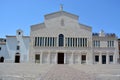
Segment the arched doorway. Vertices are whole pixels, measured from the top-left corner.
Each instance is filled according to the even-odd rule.
[[[15,63],[20,63],[20,53],[16,53],[15,56]]]
[[[4,57],[1,57],[0,62],[4,62]]]

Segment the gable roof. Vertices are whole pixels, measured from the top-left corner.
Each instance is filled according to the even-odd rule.
[[[79,18],[80,17],[74,14],[72,14],[68,12],[64,11],[57,11],[59,12],[55,12],[50,14],[45,15],[45,18],[46,20],[51,19],[57,17],[62,16],[64,16],[62,15],[67,16],[73,19],[78,20]]]

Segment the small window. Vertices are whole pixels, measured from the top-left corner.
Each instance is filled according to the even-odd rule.
[[[36,54],[35,57],[36,60],[40,60],[40,55],[38,54]]]
[[[17,50],[20,50],[20,46],[17,46]]]
[[[95,57],[95,62],[99,62],[99,56],[97,54]]]
[[[82,60],[86,60],[86,55],[82,55]]]
[[[82,64],[86,63],[86,55],[82,55]]]
[[[6,42],[6,39],[3,41]]]
[[[18,32],[18,35],[21,35],[21,32]]]
[[[40,54],[35,54],[35,63],[40,63]]]
[[[1,52],[1,48],[0,46],[0,50]]]
[[[93,46],[96,47],[100,47],[100,41],[98,40],[94,40],[93,42]]]
[[[111,55],[109,56],[110,62],[113,62],[113,55]]]

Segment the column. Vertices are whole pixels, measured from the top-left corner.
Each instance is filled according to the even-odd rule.
[[[37,47],[38,45],[38,38],[37,36],[36,45]]]
[[[66,64],[66,54],[68,53],[64,53],[64,64]]]
[[[85,38],[83,38],[83,43],[84,41],[83,46],[84,48],[85,46]]]
[[[63,47],[66,47],[66,37],[64,38]]]
[[[109,53],[107,51],[106,58],[106,64],[109,64]]]
[[[79,47],[78,44],[79,42],[79,38],[77,38],[77,47]]]
[[[52,48],[53,46],[53,39],[54,38],[50,37],[51,41],[50,40],[51,44],[50,42]]]
[[[102,53],[99,53],[99,64],[102,64]]]
[[[42,64],[42,58],[43,52],[41,52],[40,57],[40,64]]]
[[[41,38],[41,47],[43,47],[43,43],[44,45],[43,40],[44,40],[42,36]]]
[[[55,47],[58,46],[58,41],[56,36],[54,39],[54,43]]]
[[[83,37],[81,40],[82,46],[80,47],[83,47]]]
[[[77,46],[75,47],[78,47],[78,37],[77,40]]]
[[[45,45],[45,37],[43,37],[43,48]]]
[[[89,39],[87,37],[87,47],[89,47]]]
[[[71,38],[71,47],[73,47],[73,38]]]
[[[49,40],[49,48],[50,46],[50,36],[48,40]]]
[[[48,46],[47,45],[47,37],[45,37],[44,47]]]

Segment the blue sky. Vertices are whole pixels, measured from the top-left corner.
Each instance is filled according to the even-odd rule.
[[[17,29],[21,29],[24,31],[24,35],[30,35],[30,26],[34,24],[41,23],[44,21],[44,15],[50,13],[59,11],[60,4],[63,4],[64,10],[65,11],[75,14],[79,16],[79,23],[85,24],[91,26],[93,31],[94,32],[98,32],[102,29],[107,33],[116,33],[116,34],[120,39],[120,0],[0,0],[0,37],[4,38],[7,35],[16,35],[16,31]]]

